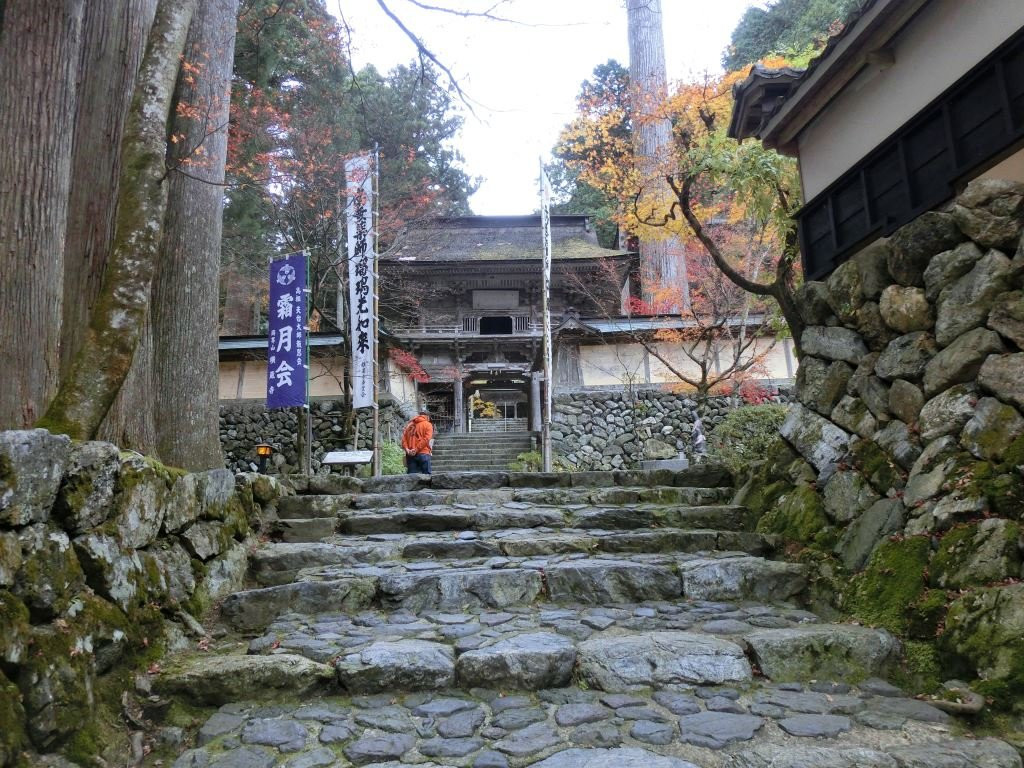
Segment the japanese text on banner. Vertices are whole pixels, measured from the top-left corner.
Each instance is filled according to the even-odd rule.
[[[303,251],[270,262],[268,325],[267,409],[301,406],[307,404],[307,370],[308,366],[305,323],[307,314],[306,301],[306,257]]]
[[[374,308],[374,268],[372,226],[373,193],[371,160],[368,155],[352,158],[346,162],[347,193],[348,197],[347,236],[348,247],[351,357],[353,408],[372,407],[374,400],[374,371],[375,345],[373,316]]]

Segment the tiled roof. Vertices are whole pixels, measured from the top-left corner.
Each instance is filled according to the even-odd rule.
[[[382,259],[391,262],[412,263],[435,262],[541,260],[543,247],[539,214],[524,216],[485,216],[436,219],[410,227]],[[551,220],[552,251],[554,260],[592,259],[629,253],[602,248],[598,243],[597,236],[585,215],[552,215]]]

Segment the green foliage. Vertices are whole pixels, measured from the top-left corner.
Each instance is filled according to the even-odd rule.
[[[404,450],[397,444],[390,442],[383,442],[380,447],[381,453],[381,471],[383,475],[391,475],[404,474],[406,471]]]
[[[709,457],[722,462],[735,473],[743,472],[752,461],[763,459],[767,454],[769,447],[778,439],[780,427],[788,409],[785,405],[770,404],[768,405],[746,406],[731,410],[719,425],[715,426],[708,439],[708,447]]]
[[[516,460],[509,463],[508,467],[510,471],[527,472],[538,472],[542,471],[543,463],[543,455],[538,451],[530,451],[518,454]],[[570,464],[557,455],[552,458],[552,470],[556,472],[568,472],[573,470]]]
[[[779,503],[762,516],[756,527],[757,532],[778,534],[790,542],[797,542],[826,550],[831,549],[836,540],[836,533],[824,513],[823,501],[815,489],[808,485],[799,485],[780,499]]]
[[[864,571],[854,577],[853,589],[848,606],[852,615],[866,624],[882,627],[898,635],[906,635],[916,609],[926,592],[926,571],[931,551],[930,540],[925,536],[881,541],[874,551]]]
[[[730,71],[739,69],[772,55],[783,55],[802,64],[824,45],[830,33],[838,30],[841,24],[858,5],[860,0],[777,0],[766,8],[754,6],[747,10],[732,33],[730,43],[722,59],[723,66]]]

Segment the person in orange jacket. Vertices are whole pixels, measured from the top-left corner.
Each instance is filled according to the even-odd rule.
[[[416,417],[411,420],[404,430],[401,442],[406,458],[407,474],[431,474],[432,447],[434,430],[427,411],[423,410]]]

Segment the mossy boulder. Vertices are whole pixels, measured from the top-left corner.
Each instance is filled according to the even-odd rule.
[[[22,564],[16,576],[13,591],[28,606],[34,621],[48,621],[64,611],[85,585],[85,576],[67,534],[47,524],[39,523],[22,529],[18,534],[22,553]]]
[[[74,631],[52,626],[34,628],[29,656],[19,670],[18,684],[22,695],[27,718],[28,732],[33,743],[40,751],[50,751],[69,738],[90,720],[95,702],[93,695],[95,676],[91,640]]]
[[[900,499],[883,498],[876,501],[862,513],[844,530],[834,550],[849,571],[857,571],[863,567],[878,544],[890,535],[902,532],[905,523],[906,511]]]
[[[777,534],[788,540],[828,550],[835,542],[836,533],[825,514],[823,498],[811,485],[801,484],[783,496],[775,507],[762,516],[757,525],[757,532]]]
[[[879,496],[871,487],[860,473],[852,470],[843,470],[836,473],[827,483],[824,490],[824,509],[829,518],[835,522],[845,524],[856,518],[865,510],[879,500]]]
[[[1013,407],[1005,404],[994,398],[984,397],[979,400],[972,416],[965,426],[960,438],[961,444],[977,458],[995,463],[1001,462],[1007,451],[1016,440],[1024,435],[1024,417]]]
[[[47,520],[51,512],[67,463],[71,447],[71,441],[64,435],[54,435],[43,429],[15,430],[0,432],[0,524],[11,526],[21,526]]]
[[[906,481],[903,471],[889,455],[873,441],[863,439],[853,442],[850,448],[849,462],[865,477],[876,492],[883,496],[887,495],[892,490],[902,490]]]
[[[991,697],[998,707],[1024,712],[1024,584],[1013,584],[974,591],[953,602],[946,618],[945,631],[941,637],[941,647],[953,657],[962,667],[954,672],[978,677],[981,681],[974,686],[978,692]]]
[[[21,547],[17,533],[12,531],[0,532],[0,587],[6,587],[13,584],[17,573],[20,568],[22,560]]]
[[[899,635],[906,634],[913,618],[914,609],[927,589],[927,569],[931,552],[930,540],[925,536],[887,539],[880,542],[872,554],[865,569],[854,577],[847,607],[851,615],[865,624],[882,627]]]
[[[799,456],[781,437],[775,437],[765,450],[763,460],[749,463],[748,468],[748,476],[734,498],[734,503],[746,506],[755,521],[775,507],[778,499],[793,489],[793,482],[787,475],[786,470]]]
[[[80,534],[103,524],[111,513],[113,499],[121,467],[120,455],[117,447],[109,443],[94,441],[73,443],[71,450],[66,475],[58,494],[54,508],[54,516],[71,535]]]
[[[154,563],[159,573],[168,596],[173,604],[183,604],[189,600],[196,588],[196,579],[189,554],[181,544],[173,540],[161,540],[158,545],[147,553]]]
[[[22,662],[26,656],[31,634],[29,612],[22,602],[10,592],[0,589],[0,638],[0,664],[16,665]]]
[[[166,534],[177,533],[188,527],[198,519],[200,514],[200,474],[190,473],[177,478],[174,482],[166,499],[166,509],[162,524],[162,532]]]
[[[1021,573],[1021,555],[1022,529],[1018,523],[998,518],[991,518],[985,520],[956,526],[944,535],[930,566],[931,581],[934,586],[946,589],[959,589],[972,586],[980,586],[1007,579],[1019,577]]]
[[[126,548],[135,549],[147,546],[155,540],[160,531],[166,507],[166,500],[176,475],[163,465],[158,462],[135,453],[124,453],[115,499],[115,513],[113,517],[120,542]]]
[[[128,611],[147,596],[140,588],[140,582],[143,569],[138,552],[122,550],[114,537],[96,533],[92,533],[75,538],[74,545],[75,551],[86,575],[89,586],[99,594],[107,598],[119,606],[123,610]]]
[[[952,249],[967,238],[961,231],[952,215],[947,213],[932,211],[921,215],[899,229],[889,240],[891,249],[888,255],[887,264],[889,273],[898,283],[908,286],[924,285],[924,271],[932,257],[939,253]]]
[[[25,714],[20,691],[16,685],[12,682],[0,670],[0,766],[16,765],[19,754],[29,746],[27,734],[25,728]]]
[[[226,469],[217,469],[199,473],[201,494],[200,499],[200,517],[209,520],[225,520],[236,518],[241,514],[244,519],[244,511],[236,491],[236,486],[234,474]]]

